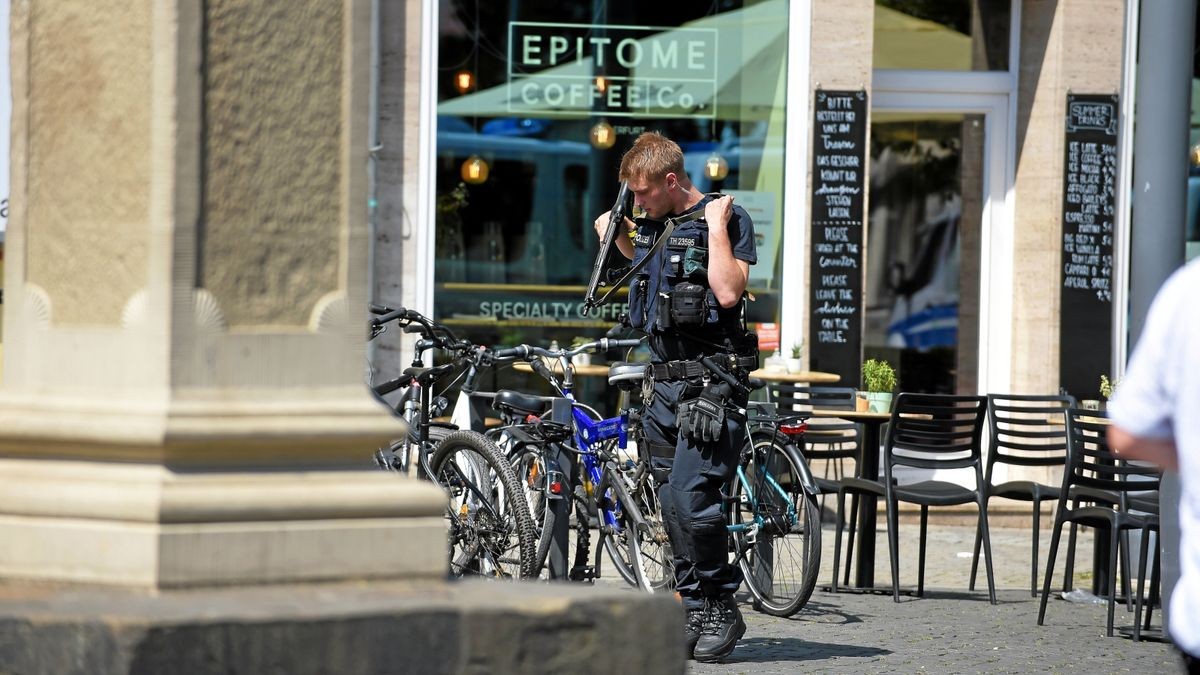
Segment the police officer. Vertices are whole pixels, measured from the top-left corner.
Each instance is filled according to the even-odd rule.
[[[643,431],[657,466],[670,466],[668,482],[658,491],[673,550],[676,585],[688,617],[684,632],[690,655],[700,661],[718,661],[732,652],[746,627],[733,596],[742,581],[740,570],[729,564],[728,538],[721,491],[733,477],[745,437],[746,390],[718,379],[698,359],[706,357],[742,383],[757,364],[757,340],[745,330],[743,306],[750,266],[757,261],[752,219],[730,196],[701,194],[686,176],[680,146],[658,133],[650,131],[639,136],[621,161],[620,180],[627,181],[636,206],[644,212],[635,221],[624,220],[631,236],[618,236],[615,241],[623,254],[637,263],[650,258],[631,281],[629,306],[631,326],[648,334],[652,357],[647,375],[653,377],[653,394],[643,416]],[[603,241],[610,217],[607,212],[594,222]],[[668,222],[676,227],[661,241]]]

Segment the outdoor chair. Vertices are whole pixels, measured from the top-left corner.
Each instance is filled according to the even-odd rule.
[[[1071,408],[1066,413],[1068,457],[1059,497],[1037,623],[1043,626],[1055,560],[1063,528],[1068,523],[1097,528],[1097,536],[1108,535],[1107,560],[1097,560],[1095,564],[1106,564],[1108,605],[1106,630],[1109,637],[1113,635],[1114,608],[1116,596],[1116,577],[1121,533],[1139,529],[1142,534],[1139,563],[1139,577],[1134,630],[1136,639],[1140,639],[1141,620],[1149,535],[1159,530],[1157,508],[1150,505],[1158,500],[1153,494],[1159,487],[1160,474],[1156,467],[1121,460],[1109,448],[1106,441],[1107,425],[1103,419],[1105,413]],[[1156,594],[1158,562],[1156,553],[1150,593]],[[1080,495],[1086,503],[1079,503]]]
[[[1010,480],[996,485],[996,464],[1021,467],[1063,467],[1066,460],[1066,435],[1064,411],[1076,404],[1071,396],[988,394],[988,424],[990,441],[985,474],[985,509],[993,496],[1032,503],[1031,597],[1037,597],[1037,580],[1041,507],[1043,501],[1056,502],[1059,496],[1059,480],[1045,483],[1032,480]],[[981,531],[977,529],[973,550],[969,589],[975,589],[982,536]]]
[[[857,458],[860,434],[855,423],[835,418],[808,419],[808,429],[804,438],[804,455],[810,466],[820,460],[825,462],[823,475],[814,477],[821,494],[835,494],[842,478],[846,475],[845,460]],[[800,412],[814,408],[855,410],[855,389],[848,387],[801,386],[772,383],[769,387],[770,400],[776,404],[781,413]]]
[[[856,463],[861,444],[861,431],[855,422],[835,418],[810,418],[804,438],[803,455],[811,467],[819,461],[823,464],[822,475],[813,475],[822,501],[822,513],[826,512],[825,500],[828,495],[835,495],[840,491],[842,479],[854,473],[847,473],[846,459]],[[856,393],[853,387],[819,386],[802,386],[772,383],[768,388],[771,400],[781,412],[810,410],[814,408],[842,410],[854,410]],[[857,504],[856,498],[852,503],[845,584],[849,583],[849,559],[853,552]],[[836,592],[838,586],[836,570],[831,588]]]
[[[996,604],[995,590],[984,488],[981,444],[986,408],[986,397],[927,394],[901,393],[895,397],[884,445],[882,481],[853,477],[845,478],[839,497],[839,517],[846,493],[870,494],[884,498],[888,525],[888,539],[894,601],[899,602],[899,561],[898,508],[901,501],[920,505],[920,528],[917,597],[923,596],[929,507],[975,503],[979,510],[978,528],[982,535],[990,603]],[[969,488],[944,480],[928,479],[901,485],[896,480],[896,469],[902,467],[933,472],[955,469],[973,469],[975,487]],[[835,566],[841,534],[840,518],[835,543]]]

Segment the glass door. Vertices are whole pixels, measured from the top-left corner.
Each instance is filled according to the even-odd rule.
[[[896,367],[899,391],[971,394],[1008,386],[1009,374],[1005,364],[1011,351],[1011,225],[1005,209],[1006,159],[1006,97],[979,97],[980,101],[922,93],[877,94],[871,122],[869,208],[866,248],[864,358],[885,358]]]
[[[974,366],[978,353],[972,330],[960,330],[961,317],[978,317],[978,296],[961,291],[978,287],[978,249],[981,212],[979,161],[982,155],[981,116],[958,113],[875,113],[871,127],[871,168],[864,344],[866,357],[885,358],[897,367],[899,390],[930,393],[955,393],[961,376],[967,389],[974,389]]]

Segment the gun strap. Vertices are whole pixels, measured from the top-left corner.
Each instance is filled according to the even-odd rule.
[[[646,266],[652,257],[658,253],[669,239],[674,230],[678,225],[702,219],[704,215],[704,208],[699,208],[690,213],[674,218],[666,219],[664,228],[646,255],[629,269],[621,279],[613,283],[607,292],[595,302],[595,306],[600,306],[606,303],[610,295],[618,289],[622,287],[639,271]]]

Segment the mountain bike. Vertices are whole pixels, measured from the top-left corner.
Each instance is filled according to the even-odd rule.
[[[414,362],[399,378],[371,387],[377,398],[404,389],[393,411],[407,423],[407,435],[375,453],[375,463],[385,470],[408,474],[415,457],[418,477],[437,482],[449,496],[446,511],[451,576],[478,576],[508,578],[528,578],[537,575],[534,525],[526,501],[520,498],[521,488],[505,457],[490,439],[479,433],[432,421],[448,404],[443,397],[432,396],[433,385],[465,363],[473,363],[478,347],[455,336],[449,329],[412,310],[371,305],[373,316],[368,325],[372,339],[393,323],[407,331],[423,334],[416,344]],[[435,347],[454,355],[452,362],[426,369],[422,353]]]
[[[529,345],[494,352],[497,359],[516,358],[527,360],[534,372],[550,383],[559,395],[548,397],[531,396],[511,391],[496,392],[494,407],[500,411],[508,424],[488,434],[509,437],[507,453],[525,484],[540,529],[539,562],[543,564],[557,530],[560,547],[567,545],[562,531],[573,501],[577,530],[574,555],[566,577],[577,580],[590,580],[601,576],[601,550],[607,553],[619,575],[629,583],[649,591],[667,587],[671,581],[671,551],[649,474],[648,457],[632,457],[629,441],[637,428],[637,408],[631,407],[612,418],[604,418],[593,409],[575,399],[571,357],[581,353],[593,353],[638,346],[640,339],[623,340],[603,339],[568,349],[551,350]],[[618,384],[635,371],[639,378],[646,364],[617,364],[610,373],[610,383]],[[594,514],[600,541],[591,566],[589,522]],[[547,363],[558,363],[557,374]]]

